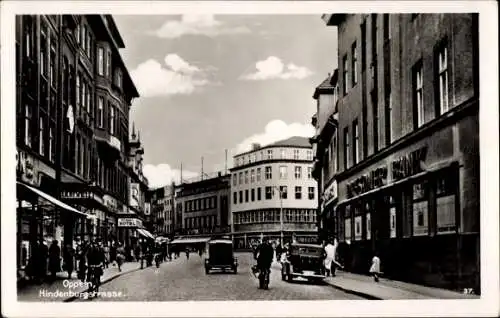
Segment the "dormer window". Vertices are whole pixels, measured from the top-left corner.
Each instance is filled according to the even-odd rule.
[[[120,88],[122,88],[122,81],[123,75],[121,70],[119,69],[118,68],[115,72],[115,85]]]

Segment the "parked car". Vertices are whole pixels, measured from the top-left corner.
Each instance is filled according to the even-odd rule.
[[[237,259],[234,255],[233,247],[231,239],[216,239],[208,241],[208,254],[205,260],[205,270],[206,274],[209,274],[211,270],[216,269],[224,271],[230,270],[236,274],[237,273],[238,263]]]
[[[320,245],[310,244],[292,243],[289,248],[285,257],[281,259],[282,268],[281,270],[282,280],[290,282],[297,277],[301,277],[309,280],[310,281],[322,281],[325,277],[325,270],[323,265],[324,257],[323,247]]]

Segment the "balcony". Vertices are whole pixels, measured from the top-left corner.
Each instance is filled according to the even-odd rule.
[[[115,159],[119,158],[122,150],[122,146],[120,140],[106,131],[101,129],[95,129],[94,137],[103,153],[109,156],[110,155]]]

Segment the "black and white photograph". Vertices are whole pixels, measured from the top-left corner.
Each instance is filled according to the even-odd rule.
[[[267,316],[376,316],[383,315],[484,316],[499,314],[498,95],[498,35],[497,4],[492,1],[349,1],[233,1],[222,2],[170,1],[5,1],[2,5],[1,69],[2,189],[2,314],[9,317],[138,316]]]

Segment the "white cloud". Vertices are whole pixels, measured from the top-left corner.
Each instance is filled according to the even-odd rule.
[[[187,94],[191,94],[198,88],[209,84],[208,76],[208,72],[188,63],[176,54],[169,54],[164,58],[165,66],[152,58],[138,65],[137,68],[130,72],[141,96],[148,97],[166,95]]]
[[[255,66],[256,72],[241,76],[241,79],[250,80],[256,80],[279,79],[303,79],[311,75],[312,73],[308,68],[295,65],[294,63],[290,63],[285,66],[285,65],[280,58],[273,56],[269,56],[266,60],[258,61]]]
[[[179,169],[172,169],[169,164],[164,164],[154,165],[148,164],[143,167],[143,174],[148,178],[150,188],[156,188],[164,186],[169,185],[173,182],[177,184],[180,183],[180,176],[181,174]],[[182,175],[183,180],[184,180],[196,177],[200,174],[199,173],[183,170]]]
[[[153,32],[157,36],[161,38],[178,38],[184,35],[205,35],[211,37],[228,34],[233,34],[250,33],[249,29],[243,26],[233,27],[228,26],[221,21],[215,19],[214,15],[205,14],[203,15],[183,15],[181,20],[166,21],[159,29]]]
[[[315,132],[313,125],[307,124],[295,123],[287,124],[281,120],[273,120],[267,124],[263,133],[258,133],[251,136],[242,141],[232,152],[233,154],[237,154],[251,150],[252,144],[257,143],[263,146],[285,139],[295,136],[308,137],[308,138],[313,136]]]

